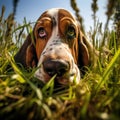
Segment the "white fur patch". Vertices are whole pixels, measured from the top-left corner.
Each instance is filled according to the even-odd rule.
[[[62,41],[59,35],[58,24],[58,15],[59,9],[55,8],[48,10],[47,15],[48,13],[51,17],[52,18],[55,20],[55,26],[53,28],[52,34],[45,47],[42,53],[38,62],[38,66],[42,66],[36,71],[35,76],[44,82],[50,81],[45,79],[47,78],[45,78],[47,75],[44,70],[42,64],[44,61],[44,57],[46,57],[54,54],[55,55],[57,56],[55,57],[60,57],[61,55],[61,60],[63,57],[63,60],[66,56],[68,58],[70,63],[71,63],[70,69],[67,74],[66,73],[67,78],[63,78],[63,80],[66,79],[68,79],[69,82],[73,82],[74,76],[71,76],[71,74],[75,74],[76,78],[77,76],[77,80],[76,82],[78,83],[80,79],[80,75],[79,70],[77,66],[69,49],[69,46],[67,44],[63,43],[62,42]],[[53,50],[50,50],[51,49]]]

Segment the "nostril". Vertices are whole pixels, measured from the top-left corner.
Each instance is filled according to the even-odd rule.
[[[57,75],[60,76],[64,75],[68,70],[66,67],[62,67],[62,66],[58,69],[57,70]]]
[[[46,69],[47,74],[50,76],[52,76],[56,74],[55,70],[51,69]]]
[[[64,75],[69,69],[69,63],[63,60],[47,60],[43,62],[43,66],[44,70],[49,76],[53,76],[53,75],[57,74],[59,77]]]
[[[47,61],[43,62],[43,67],[45,72],[50,76],[52,76],[56,74],[56,70],[54,68],[53,63],[50,62],[50,61]]]

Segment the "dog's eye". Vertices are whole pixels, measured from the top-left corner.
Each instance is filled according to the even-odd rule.
[[[75,30],[73,26],[69,26],[67,30],[67,36],[69,39],[73,39],[76,35]]]
[[[44,38],[48,35],[47,34],[44,28],[42,27],[38,29],[38,34],[40,38]]]

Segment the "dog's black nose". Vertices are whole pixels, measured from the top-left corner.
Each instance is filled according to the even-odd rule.
[[[57,76],[61,77],[62,76],[68,71],[70,67],[68,62],[63,60],[46,60],[43,62],[43,66],[44,70],[48,75],[52,77],[53,75],[57,74]]]

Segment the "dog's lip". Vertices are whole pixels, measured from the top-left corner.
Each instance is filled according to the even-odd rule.
[[[71,72],[69,72],[67,73],[62,76],[57,76],[57,74],[54,80],[56,84],[57,83],[63,85],[67,85],[67,84],[72,82],[76,73],[74,72],[69,73]],[[40,79],[40,76],[36,74],[35,73],[35,77],[39,79],[45,83],[46,83],[52,78],[48,75],[46,75],[44,80]]]
[[[75,75],[75,73],[70,73],[72,74],[66,74],[62,77],[56,76],[55,80],[60,84],[64,84],[64,85],[68,84],[71,80],[70,81],[71,76],[73,79]]]
[[[61,78],[63,79],[59,79],[56,81],[60,84],[65,85],[69,83],[69,80],[65,78]]]

